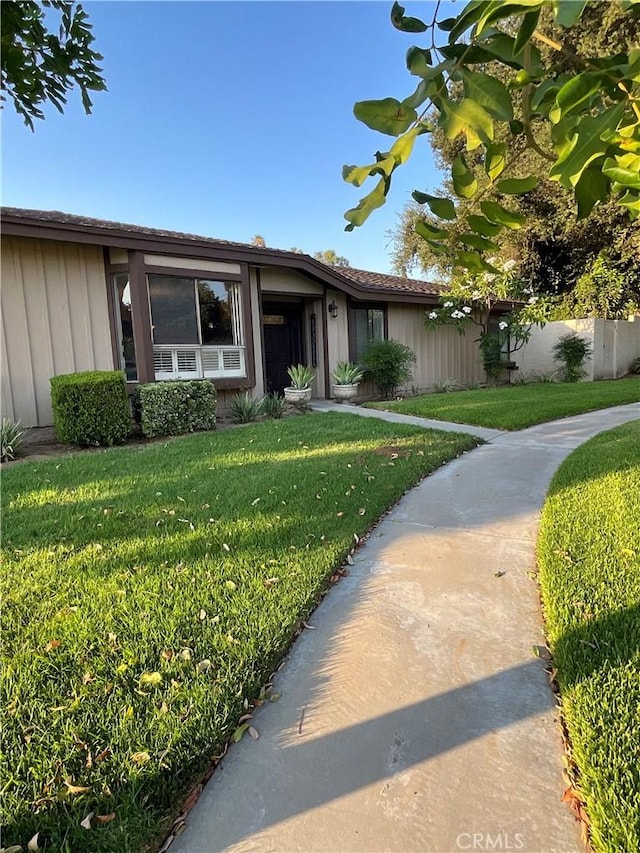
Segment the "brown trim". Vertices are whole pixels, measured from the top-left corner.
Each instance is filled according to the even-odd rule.
[[[263,391],[266,391],[266,359],[264,335],[263,295],[261,285],[261,279],[260,268],[254,267],[256,279],[256,287],[258,302],[258,308],[260,328],[260,339],[261,357],[263,376]]]
[[[211,379],[211,380],[217,389],[248,389],[254,387],[255,381],[252,385],[250,378],[220,378],[218,379]]]
[[[153,363],[153,346],[150,310],[143,253],[136,251],[129,251],[129,275],[132,309],[132,317],[138,381],[144,383],[155,381],[155,373]]]
[[[120,353],[120,344],[119,339],[114,290],[112,278],[112,273],[109,262],[109,249],[104,246],[103,251],[104,269],[108,312],[108,319],[112,349],[114,371],[122,368]]]
[[[145,264],[145,269],[147,274],[156,275],[162,275],[196,279],[201,279],[225,282],[226,281],[240,282],[244,280],[241,274],[231,273],[215,273],[210,271],[160,266]]]
[[[322,299],[322,319],[321,323],[323,339],[324,376],[325,388],[325,399],[331,399],[331,394],[329,364],[328,320],[327,318],[328,312],[327,290],[325,289]]]
[[[251,289],[249,270],[248,264],[241,264],[241,270],[242,276],[240,289],[241,293],[242,304],[243,326],[247,376],[249,387],[254,387],[256,383],[255,370],[255,359],[253,329]]]
[[[322,293],[315,293],[293,292],[285,291],[281,292],[268,290],[270,291],[263,291],[262,294],[265,301],[281,302],[286,301],[287,296],[293,299],[301,299],[311,301],[316,301],[322,298]]]
[[[127,273],[129,269],[129,264],[111,264],[108,260],[109,255],[109,251],[108,247],[105,247],[105,253],[106,263],[108,270],[110,274],[117,273]]]

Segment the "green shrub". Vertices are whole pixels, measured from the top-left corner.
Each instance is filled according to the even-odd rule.
[[[286,402],[283,396],[279,395],[277,392],[266,394],[262,401],[262,410],[265,416],[269,418],[279,419],[283,417],[286,409]]]
[[[384,400],[392,397],[398,386],[409,381],[412,376],[410,365],[416,360],[415,355],[409,347],[395,340],[386,340],[369,345],[361,357],[360,361],[365,370],[365,377],[373,381]]]
[[[196,380],[192,381],[170,381],[145,384],[138,387],[136,406],[143,436],[151,437],[165,435],[174,435],[203,430],[215,429],[217,395],[215,387],[209,380]]]
[[[245,391],[234,396],[229,404],[229,414],[232,420],[236,423],[249,423],[257,420],[263,411],[263,400],[254,398],[249,391]]]
[[[585,375],[583,364],[586,359],[590,358],[592,351],[592,347],[590,343],[587,339],[581,337],[574,332],[570,332],[562,336],[552,348],[554,359],[564,364],[563,375],[564,380],[568,382],[576,382]]]
[[[115,444],[124,442],[131,430],[131,416],[123,371],[88,371],[51,377],[50,381],[54,426],[58,439],[63,442],[82,446]]]
[[[13,460],[16,456],[24,440],[26,429],[22,426],[20,421],[13,421],[7,418],[3,418],[0,427],[1,450],[0,461],[3,462]]]

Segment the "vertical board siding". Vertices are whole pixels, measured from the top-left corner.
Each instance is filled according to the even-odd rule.
[[[21,420],[26,426],[46,426],[52,422],[49,379],[53,375],[93,369],[114,369],[110,334],[102,249],[95,247],[26,238],[6,237],[2,246],[2,403],[4,415]]]
[[[337,318],[333,318],[327,314],[327,329],[329,360],[329,374],[333,372],[338,362],[349,361],[348,309],[345,294],[329,290],[326,295],[326,302],[328,306],[333,300],[338,306]]]
[[[470,327],[464,335],[460,335],[454,327],[442,327],[435,329],[426,329],[424,325],[425,306],[421,305],[390,303],[388,307],[388,337],[409,346],[416,355],[416,361],[413,367],[413,378],[408,385],[420,390],[427,390],[436,382],[451,378],[461,384],[482,380],[484,376],[479,352],[475,327]]]

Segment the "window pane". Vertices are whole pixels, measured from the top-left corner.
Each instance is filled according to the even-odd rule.
[[[358,361],[369,344],[384,340],[384,309],[350,308],[352,319],[351,323],[352,345],[352,356],[354,360]]]
[[[220,345],[237,343],[234,333],[234,325],[233,310],[236,285],[217,281],[203,280],[198,280],[197,284],[199,303],[201,336],[203,345]]]
[[[129,279],[128,274],[117,274],[113,276],[113,282],[115,295],[117,319],[118,323],[121,366],[124,371],[128,381],[137,381],[137,370],[135,352]]]
[[[149,275],[148,280],[153,329],[153,339],[155,344],[199,344],[194,283],[193,279],[159,275]]]

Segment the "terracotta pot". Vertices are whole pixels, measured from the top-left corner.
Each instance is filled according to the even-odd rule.
[[[332,393],[337,402],[345,402],[354,399],[357,395],[358,387],[358,383],[346,385],[333,384],[332,389]]]

